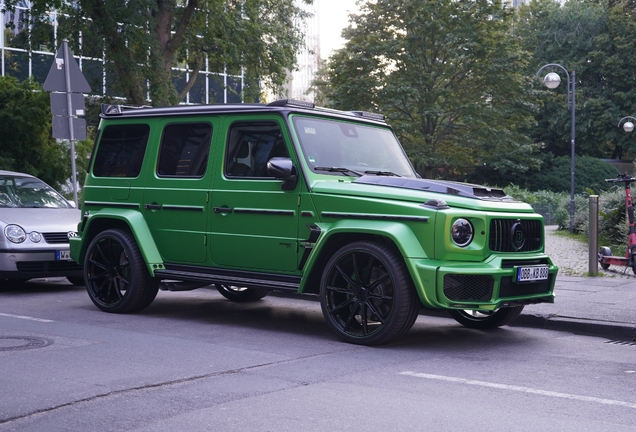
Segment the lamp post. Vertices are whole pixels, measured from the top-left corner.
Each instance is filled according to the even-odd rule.
[[[575,87],[575,70],[570,73],[562,66],[558,64],[546,64],[539,69],[535,75],[535,80],[544,68],[559,68],[567,75],[568,108],[571,112],[571,170],[570,181],[571,185],[570,202],[570,233],[574,233],[574,225],[575,203],[574,199],[575,183],[575,128],[576,118]],[[549,72],[544,78],[543,83],[550,89],[554,89],[559,86],[561,79],[559,75],[554,72]]]

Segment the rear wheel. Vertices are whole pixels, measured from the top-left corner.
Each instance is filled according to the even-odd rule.
[[[420,304],[411,279],[400,254],[393,247],[373,242],[362,241],[346,245],[335,253],[326,265],[321,281],[320,293],[322,310],[328,324],[337,335],[346,342],[365,345],[376,345],[389,342],[407,332],[415,322]]]
[[[524,305],[499,309],[495,311],[456,310],[450,310],[448,311],[452,318],[461,324],[469,328],[478,329],[491,329],[499,327],[509,323],[519,316],[524,307]]]
[[[216,284],[215,286],[219,292],[226,298],[232,301],[239,302],[249,302],[258,300],[264,297],[268,294],[268,290],[266,290],[225,285]]]
[[[106,312],[119,313],[135,312],[143,309],[149,305],[156,297],[159,285],[159,280],[151,277],[133,235],[129,231],[118,229],[111,229],[99,233],[91,242],[88,247],[84,265],[86,287],[90,298],[97,307]]]

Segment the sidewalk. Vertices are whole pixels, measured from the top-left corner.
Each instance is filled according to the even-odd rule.
[[[606,270],[599,269],[599,274],[595,277],[585,276],[589,269],[589,257],[588,244],[555,234],[556,227],[549,225],[546,229],[546,251],[556,265],[560,268],[555,287],[555,304],[539,304],[526,306],[522,314],[511,325],[550,329],[605,337],[613,340],[628,341],[636,341],[636,277],[631,268],[627,269],[613,266]]]

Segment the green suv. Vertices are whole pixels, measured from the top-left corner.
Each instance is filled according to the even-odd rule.
[[[91,300],[102,311],[118,313],[136,312],[151,304],[159,289],[186,290],[213,284],[227,299],[239,302],[259,300],[271,291],[319,295],[325,320],[339,337],[350,343],[369,345],[385,344],[411,329],[421,307],[444,309],[461,324],[473,328],[492,328],[511,322],[527,304],[554,301],[553,291],[557,270],[544,251],[544,221],[529,205],[516,201],[497,188],[419,178],[385,118],[374,113],[334,111],[291,99],[266,104],[217,105],[139,108],[105,104],[83,192],[82,218],[78,226],[78,236],[70,239],[71,258],[84,265],[85,284]]]

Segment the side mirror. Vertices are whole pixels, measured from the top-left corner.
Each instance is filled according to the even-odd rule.
[[[269,175],[279,180],[283,180],[281,187],[284,190],[291,190],[295,189],[298,179],[297,171],[291,159],[286,157],[273,157],[267,163],[267,171]]]

